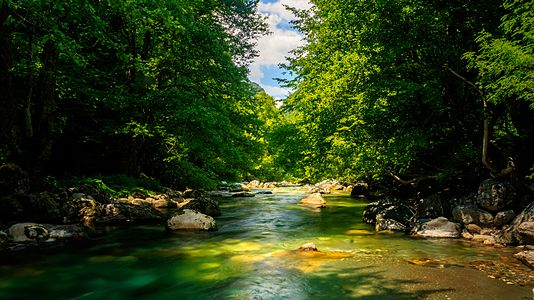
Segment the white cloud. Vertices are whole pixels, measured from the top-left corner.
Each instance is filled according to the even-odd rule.
[[[267,16],[267,23],[272,34],[262,37],[257,41],[258,45],[259,55],[249,67],[250,72],[249,79],[258,83],[270,94],[276,97],[284,97],[288,95],[289,91],[281,87],[267,86],[260,82],[266,77],[262,70],[262,66],[269,67],[277,66],[278,64],[286,62],[286,58],[291,50],[303,45],[304,43],[300,34],[293,30],[279,28],[278,24],[285,24],[294,19],[294,15],[283,6],[286,5],[300,9],[308,9],[312,5],[306,0],[282,0],[272,3],[268,3],[260,2],[257,9],[263,14]]]

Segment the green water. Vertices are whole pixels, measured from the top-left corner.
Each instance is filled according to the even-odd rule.
[[[295,189],[281,189],[270,195],[259,195],[254,198],[225,199],[221,201],[223,216],[216,218],[220,231],[168,233],[160,226],[137,226],[111,231],[101,239],[80,246],[22,254],[2,259],[0,267],[0,299],[438,299],[532,299],[531,287],[508,285],[502,280],[489,278],[485,273],[466,266],[475,261],[499,261],[511,255],[512,250],[477,247],[458,240],[421,240],[394,234],[377,234],[360,220],[366,202],[340,196],[327,198],[328,208],[320,210],[299,206],[297,201],[305,195]],[[308,242],[314,242],[321,253],[303,253],[291,251]],[[410,264],[409,261],[430,259],[432,263],[426,265]]]

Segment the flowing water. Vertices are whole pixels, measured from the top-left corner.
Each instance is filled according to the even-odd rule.
[[[221,199],[222,216],[217,218],[218,232],[191,232],[169,233],[160,226],[135,226],[111,231],[100,240],[90,242],[81,246],[18,254],[0,261],[0,299],[532,299],[532,286],[528,286],[534,279],[532,272],[518,264],[511,257],[514,249],[506,248],[500,249],[478,246],[458,240],[420,240],[397,234],[376,233],[360,220],[366,202],[343,196],[327,197],[328,207],[321,210],[300,206],[296,203],[305,195],[297,189],[277,189],[273,195],[259,195],[253,198]],[[315,243],[320,252],[303,252],[294,250],[307,242]],[[526,286],[517,285],[513,278],[527,282]]]

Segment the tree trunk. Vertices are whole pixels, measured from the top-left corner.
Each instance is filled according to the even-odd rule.
[[[11,28],[7,25],[7,20],[9,16],[9,8],[5,0],[0,8],[0,94],[0,145],[7,146],[9,149],[0,149],[0,151],[8,151],[13,147],[18,135],[16,123],[17,119],[17,106],[13,91],[13,79],[10,70],[13,66],[12,47],[12,35]],[[6,153],[0,153],[1,156]]]
[[[35,149],[37,152],[34,156],[37,160],[34,166],[36,172],[44,171],[45,164],[49,161],[52,155],[52,148],[56,131],[56,113],[57,109],[56,96],[56,71],[58,66],[59,54],[56,43],[50,40],[45,43],[41,57],[41,62],[43,66],[41,73],[39,77],[38,88],[35,99],[35,109],[33,118],[34,130],[34,139]]]

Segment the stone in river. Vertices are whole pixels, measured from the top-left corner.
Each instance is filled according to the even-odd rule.
[[[184,209],[172,217],[167,221],[167,228],[171,230],[201,230],[208,231],[217,230],[217,226],[214,219],[209,216],[193,210],[188,209]]]
[[[320,193],[315,193],[311,195],[300,200],[299,204],[300,204],[317,208],[322,208],[326,207],[326,202],[324,198],[322,197]]]

